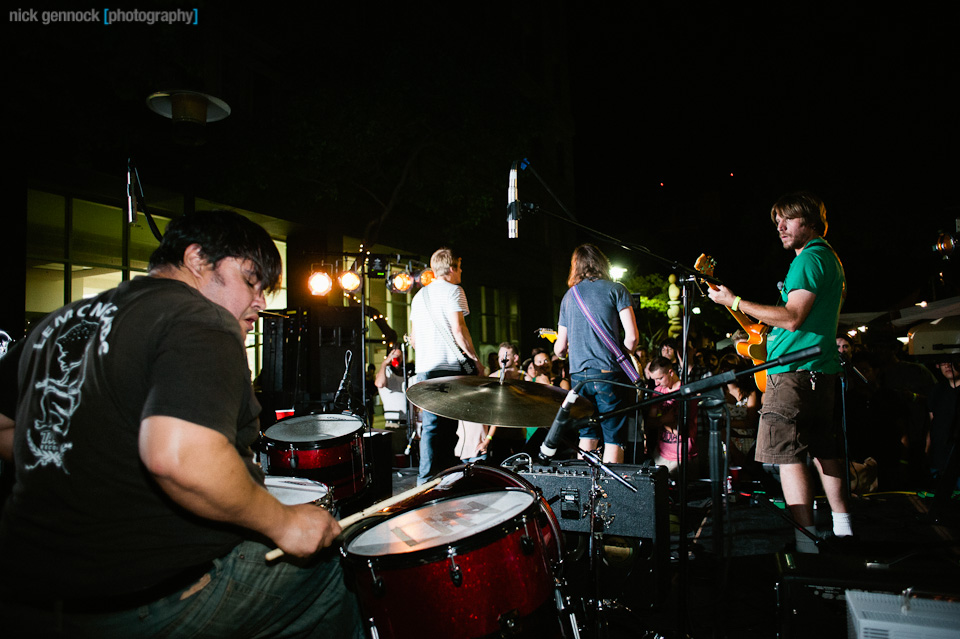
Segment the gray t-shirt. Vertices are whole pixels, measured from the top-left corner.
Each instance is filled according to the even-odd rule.
[[[615,357],[606,347],[597,335],[581,310],[571,288],[567,291],[561,303],[559,325],[567,328],[571,374],[588,368],[601,370],[616,371],[620,370]],[[621,347],[624,335],[619,315],[620,311],[631,306],[631,296],[622,284],[600,279],[598,280],[584,280],[577,285],[584,302],[599,324],[605,328]]]

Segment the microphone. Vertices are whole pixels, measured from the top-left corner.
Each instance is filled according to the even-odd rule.
[[[571,389],[567,394],[552,424],[540,449],[538,457],[541,463],[549,462],[555,455],[559,447],[563,444],[564,440],[565,431],[569,429],[571,423],[570,414],[570,406],[574,404],[578,398],[577,393]]]
[[[518,161],[514,161],[511,166],[508,184],[508,215],[507,219],[508,229],[508,239],[514,239],[518,238],[518,224],[520,217],[520,204],[518,200],[517,171]]]
[[[344,410],[349,407],[349,395],[351,386],[350,375],[350,366],[353,356],[352,351],[348,350],[345,355],[345,370],[339,386],[334,398],[334,409]]]

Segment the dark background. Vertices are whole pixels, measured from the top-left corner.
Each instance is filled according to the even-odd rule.
[[[782,249],[769,221],[769,206],[787,191],[808,187],[826,200],[831,240],[845,264],[850,292],[844,311],[879,311],[954,292],[934,285],[940,270],[951,280],[953,271],[929,250],[940,230],[952,230],[957,216],[957,12],[954,8],[761,6],[624,3],[353,3],[351,7],[282,5],[250,7],[207,2],[187,7],[169,3],[138,4],[139,9],[199,9],[197,26],[6,24],[8,174],[15,184],[37,184],[80,168],[115,177],[119,202],[127,156],[135,156],[147,191],[153,183],[306,224],[321,224],[426,254],[441,243],[453,243],[475,264],[507,264],[529,284],[547,269],[562,270],[574,245],[591,237],[569,230],[551,234],[547,215],[523,219],[520,240],[506,240],[504,191],[511,162],[525,156],[578,222],[688,265],[703,251],[718,258],[717,275],[744,297],[772,302],[791,255]],[[229,119],[207,126],[202,146],[186,147],[173,141],[170,122],[145,108],[147,94],[169,88],[188,88],[216,95],[234,108]],[[521,174],[520,197],[562,216],[561,206],[526,171]],[[600,242],[613,260],[641,273],[669,271],[652,259]]]

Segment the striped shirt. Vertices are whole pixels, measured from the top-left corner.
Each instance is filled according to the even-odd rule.
[[[459,354],[450,323],[450,315],[455,312],[462,312],[464,316],[470,314],[465,293],[461,287],[438,278],[416,294],[411,305],[411,319],[416,347],[416,372],[419,374],[437,370],[457,372],[461,370]]]

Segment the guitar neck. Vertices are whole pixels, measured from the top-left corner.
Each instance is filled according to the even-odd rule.
[[[731,308],[727,307],[727,309],[742,328],[746,331],[750,331],[752,326],[756,325],[756,322],[753,321],[741,311],[735,311]]]

